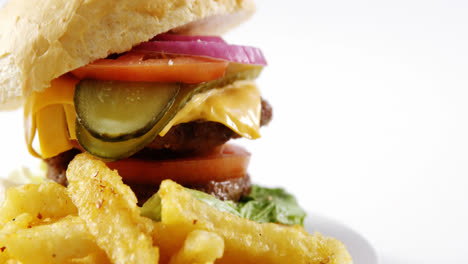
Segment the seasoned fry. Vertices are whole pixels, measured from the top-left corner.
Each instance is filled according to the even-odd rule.
[[[117,172],[109,170],[104,163],[86,154],[80,154],[70,164],[67,174],[69,182],[69,189],[54,183],[46,182],[36,185],[26,185],[8,190],[6,200],[0,211],[0,263],[24,264],[33,263],[60,263],[79,264],[102,263],[158,263],[165,264],[202,263],[266,263],[351,264],[351,259],[343,244],[337,240],[317,234],[312,236],[299,226],[293,227],[271,224],[261,224],[218,210],[211,206],[198,200],[181,186],[169,180],[163,182],[158,194],[161,202],[161,222],[154,222],[148,218],[140,216],[140,211],[136,204],[136,197],[129,187],[123,183]]]
[[[0,232],[0,248],[1,248],[5,247],[3,251],[0,250],[0,263],[4,263],[10,260],[10,258],[9,251],[6,251],[7,246],[8,239],[7,241],[8,235],[13,234],[19,230],[24,229],[26,229],[34,219],[31,215],[26,213],[22,213],[16,217],[14,221],[13,220],[9,222],[4,225]]]
[[[310,263],[346,264],[352,263],[351,258],[342,243],[332,238],[326,238],[320,235],[311,236],[298,227],[289,227],[273,224],[259,224],[224,212],[220,212],[212,207],[193,198],[189,192],[185,191],[183,187],[171,181],[164,181],[160,188],[159,194],[162,200],[162,223],[155,226],[155,237],[159,239],[158,244],[164,254],[174,252],[174,248],[180,248],[184,237],[194,230],[200,229],[216,233],[224,239],[225,249],[223,258],[215,263]]]
[[[14,233],[21,229],[25,229],[29,227],[32,227],[32,223],[36,220],[33,216],[27,213],[21,213],[21,214],[17,216],[9,222],[4,225],[0,232],[0,234],[2,237],[8,234]]]
[[[37,222],[48,218],[52,219],[58,219],[71,214],[76,214],[77,210],[68,195],[65,187],[54,182],[45,182],[41,184],[29,184],[13,188],[7,189],[5,200],[2,207],[0,209],[0,226],[2,226],[13,219],[17,216],[23,213],[27,213],[37,218]]]
[[[16,260],[11,259],[7,261],[6,260],[6,264],[22,264],[22,263]]]
[[[91,233],[95,238],[99,246],[105,250],[114,263],[158,263],[158,249],[154,247],[150,233],[153,225],[150,219],[140,216],[135,195],[127,185],[123,184],[120,176],[115,171],[111,171],[104,163],[93,158],[87,154],[79,154],[70,164],[67,171],[67,176],[69,183],[68,191],[73,202],[78,208],[79,216],[84,219]]]
[[[18,229],[14,232],[10,232],[13,230],[2,230],[0,234],[0,248],[3,248],[2,253],[4,259],[10,259],[17,260],[24,264],[31,263],[43,264],[54,263],[64,263],[75,258],[83,258],[91,254],[98,255],[101,263],[109,263],[104,251],[98,247],[94,241],[94,237],[88,232],[85,222],[76,216],[68,216],[52,224],[42,225],[31,227],[24,227],[27,222],[32,219],[32,215],[22,214],[13,222],[7,223],[12,225],[18,223]]]
[[[215,233],[199,230],[195,230],[189,233],[181,250],[171,258],[170,264],[202,263],[207,264],[214,263],[215,260],[222,257],[224,249],[224,242],[222,238]]]
[[[67,261],[64,263],[77,264],[104,264],[111,263],[106,253],[101,249],[100,251],[94,252],[87,256],[83,258],[75,258]]]

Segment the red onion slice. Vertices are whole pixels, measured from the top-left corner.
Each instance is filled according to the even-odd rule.
[[[215,36],[189,36],[181,35],[165,34],[161,34],[159,35],[158,35],[151,40],[156,41],[199,41],[210,42],[223,43],[227,43],[221,37]]]
[[[216,59],[220,59],[238,63],[246,64],[261,65],[266,66],[267,63],[260,49],[248,46],[232,45],[218,42],[198,41],[152,41],[148,42],[145,42],[134,48],[135,51],[139,50],[156,52],[174,54],[209,57]]]

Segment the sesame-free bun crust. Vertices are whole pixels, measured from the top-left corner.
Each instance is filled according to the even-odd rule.
[[[13,109],[22,105],[22,101],[34,91],[41,91],[49,87],[50,81],[72,70],[113,53],[120,53],[130,50],[133,46],[150,39],[157,34],[169,31],[186,34],[204,34],[209,35],[220,34],[246,20],[254,11],[255,7],[252,0],[11,0],[0,11],[0,110]]]

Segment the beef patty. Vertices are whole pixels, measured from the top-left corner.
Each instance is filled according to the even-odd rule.
[[[237,138],[240,136],[224,125],[216,122],[207,122],[203,121],[199,122],[194,121],[177,125],[170,129],[164,137],[158,136],[153,142],[146,146],[145,154],[143,156],[147,157],[149,152],[151,156],[165,156],[176,153],[176,154],[185,153],[199,153],[208,151],[225,143],[232,138]],[[260,127],[266,125],[272,120],[272,108],[268,102],[262,99]]]
[[[220,182],[210,181],[204,184],[196,185],[188,185],[184,187],[186,187],[204,192],[210,194],[219,199],[224,201],[229,200],[236,202],[240,200],[244,196],[250,194],[251,188],[251,182],[250,177],[247,173],[244,177],[232,179]],[[159,190],[159,185],[147,184],[141,184],[127,183],[134,192],[138,199],[138,205],[142,206],[144,202],[148,199]]]

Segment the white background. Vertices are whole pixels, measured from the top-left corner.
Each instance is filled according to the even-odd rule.
[[[399,263],[468,263],[468,179],[468,1],[423,1],[413,0],[373,1],[369,0],[301,1],[258,0],[258,13],[248,22],[226,36],[230,42],[261,47],[270,64],[258,81],[264,96],[274,107],[274,120],[263,132],[263,138],[253,142],[242,141],[253,153],[250,170],[253,179],[257,182],[273,186],[284,186],[296,195],[302,205],[309,210],[341,221],[366,236],[377,249],[383,264]],[[19,164],[30,162],[22,138],[21,112],[0,113],[1,126],[0,151],[1,172],[5,173]]]

